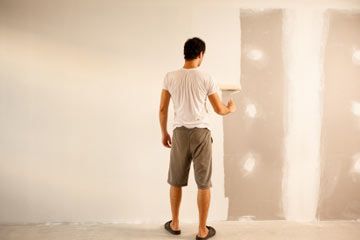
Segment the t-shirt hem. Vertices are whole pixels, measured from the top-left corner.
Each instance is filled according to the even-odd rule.
[[[193,128],[209,128],[207,129],[212,130],[211,126],[208,124],[173,124],[172,128],[173,130],[178,127],[182,127],[183,126],[190,129]]]

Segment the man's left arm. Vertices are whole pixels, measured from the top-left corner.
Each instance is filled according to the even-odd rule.
[[[171,95],[170,94],[168,90],[162,89],[161,96],[159,113],[159,117],[161,130],[162,136],[162,144],[166,147],[171,148],[171,138],[167,130],[167,129],[168,109]]]

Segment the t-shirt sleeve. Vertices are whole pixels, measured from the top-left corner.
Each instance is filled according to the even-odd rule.
[[[210,75],[207,82],[208,87],[207,85],[207,94],[208,96],[219,91],[219,88],[217,84]]]
[[[168,81],[168,74],[166,74],[163,80],[163,84],[162,88],[165,90],[169,90]]]

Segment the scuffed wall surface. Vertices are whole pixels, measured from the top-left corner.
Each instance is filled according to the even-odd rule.
[[[356,219],[360,218],[360,115],[359,107],[360,103],[360,12],[330,10],[327,12],[329,19],[329,27],[328,40],[326,48],[326,56],[324,64],[325,78],[321,145],[322,149],[322,165],[320,195],[317,215],[320,220],[347,219]]]
[[[238,105],[238,111],[224,119],[224,159],[225,181],[225,194],[229,199],[228,220],[237,220],[241,218],[261,220],[270,219],[283,219],[281,200],[282,167],[283,163],[283,141],[284,136],[283,115],[284,87],[283,66],[281,50],[282,38],[282,10],[271,10],[263,11],[241,10],[240,14],[241,32],[241,65],[242,73],[241,77],[242,93],[232,96]],[[229,92],[224,92],[224,99],[229,98]]]

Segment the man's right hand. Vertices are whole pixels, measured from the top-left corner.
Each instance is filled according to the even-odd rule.
[[[231,99],[229,99],[227,106],[227,107],[231,113],[235,112],[236,110],[236,106],[235,102]]]
[[[236,111],[236,107],[235,102],[231,99],[229,100],[227,105],[223,104],[219,97],[217,93],[214,93],[208,96],[209,100],[211,103],[215,112],[218,114],[223,116]]]

